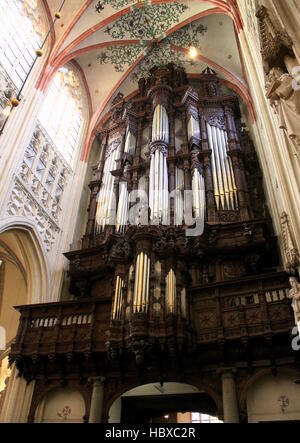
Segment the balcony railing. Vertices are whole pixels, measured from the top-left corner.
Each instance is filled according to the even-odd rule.
[[[206,288],[204,297],[202,293],[205,288],[193,288],[192,295],[190,319],[198,345],[217,342],[220,337],[220,331],[225,340],[237,340],[243,336],[251,338],[262,337],[269,332],[273,335],[290,333],[294,323],[291,305],[288,297],[287,276],[283,274],[275,274],[267,278],[263,277],[259,280],[255,279],[244,279],[238,287],[232,282],[220,285],[215,285],[211,288],[217,295],[208,294],[210,289]],[[17,308],[21,314],[18,332],[14,343],[11,347],[10,359],[13,361],[32,356],[49,357],[80,354],[87,355],[106,352],[107,333],[111,325],[111,297],[100,298],[22,306]],[[253,285],[261,289],[247,292],[244,287]]]

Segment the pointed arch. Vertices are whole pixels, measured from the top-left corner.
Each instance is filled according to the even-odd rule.
[[[47,302],[51,300],[50,285],[50,270],[48,258],[39,234],[33,221],[31,221],[23,217],[19,217],[17,218],[6,218],[0,221],[0,235],[9,233],[13,235],[18,243],[22,252],[22,257],[25,264],[25,268],[27,279],[27,298],[28,304]]]

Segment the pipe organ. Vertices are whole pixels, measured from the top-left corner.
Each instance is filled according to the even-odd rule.
[[[37,405],[42,393],[66,383],[83,392],[87,402],[91,395],[91,379],[105,376],[104,397],[104,416],[107,420],[113,400],[138,384],[176,382],[206,386],[218,396],[223,387],[217,370],[235,366],[241,390],[262,371],[299,367],[299,358],[290,346],[294,318],[289,300],[289,275],[280,271],[275,236],[264,196],[261,171],[254,146],[241,120],[239,100],[209,68],[189,81],[183,69],[170,64],[150,70],[148,78],[139,81],[137,94],[128,100],[120,93],[113,99],[106,122],[97,128],[99,144],[99,162],[89,186],[91,190],[86,231],[80,249],[64,253],[70,263],[70,292],[78,300],[64,300],[53,303],[18,307],[21,313],[19,330],[11,348],[10,363],[14,362],[20,375],[30,382],[34,380],[33,404]],[[33,408],[29,417],[34,420],[35,413]]]
[[[101,148],[97,179],[90,184],[92,190],[87,233],[83,239],[83,246],[101,249],[101,258],[98,266],[104,281],[110,275],[115,284],[111,291],[112,297],[111,327],[108,342],[109,354],[115,356],[124,347],[136,355],[136,361],[140,363],[149,346],[158,340],[161,347],[182,346],[191,336],[191,325],[194,309],[192,295],[193,287],[213,284],[220,278],[225,280],[244,276],[255,271],[259,265],[254,254],[229,257],[231,252],[214,255],[231,237],[228,251],[237,242],[241,244],[251,237],[255,214],[265,211],[261,197],[261,179],[254,171],[260,169],[254,161],[255,151],[248,136],[244,131],[237,97],[224,87],[214,71],[207,68],[191,88],[183,70],[172,65],[152,70],[148,79],[139,82],[139,93],[127,102],[120,92],[112,103],[109,117],[98,132]],[[110,284],[108,279],[106,286],[99,285],[95,292],[107,296],[107,288]],[[190,197],[191,221],[186,213]],[[196,234],[189,236],[189,232],[194,230]],[[236,233],[241,229],[241,237]]]

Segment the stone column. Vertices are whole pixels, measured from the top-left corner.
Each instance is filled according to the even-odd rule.
[[[26,423],[30,408],[34,389],[35,385],[34,381],[28,384],[24,378],[18,377],[17,372],[15,365],[13,365],[12,372],[9,379],[5,396],[1,411],[0,412],[0,423]]]
[[[239,414],[239,409],[237,395],[235,379],[234,375],[237,369],[228,367],[229,368],[222,368],[217,371],[221,375],[222,381],[222,393],[223,401],[224,423],[240,423]]]
[[[91,401],[89,420],[89,423],[101,423],[102,421],[103,402],[104,398],[104,384],[105,378],[101,376],[97,377],[93,377],[88,380],[92,382],[93,382],[93,387]]]

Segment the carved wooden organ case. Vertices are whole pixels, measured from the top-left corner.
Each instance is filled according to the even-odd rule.
[[[195,317],[194,303],[206,289],[218,285],[273,271],[277,261],[276,244],[264,201],[261,173],[253,145],[242,123],[237,95],[224,92],[222,84],[215,72],[207,68],[191,86],[183,69],[169,65],[153,69],[148,80],[140,79],[138,94],[128,101],[119,93],[112,103],[108,120],[98,134],[101,147],[99,162],[90,186],[91,191],[87,228],[81,250],[66,254],[70,262],[71,292],[78,297],[111,297],[111,316],[106,345],[109,359],[117,359],[121,353],[134,357],[137,364],[142,365],[146,356],[162,352],[172,355],[178,352],[188,353],[197,341],[198,321]],[[216,316],[215,328],[222,340],[222,331],[218,331],[220,324]]]

